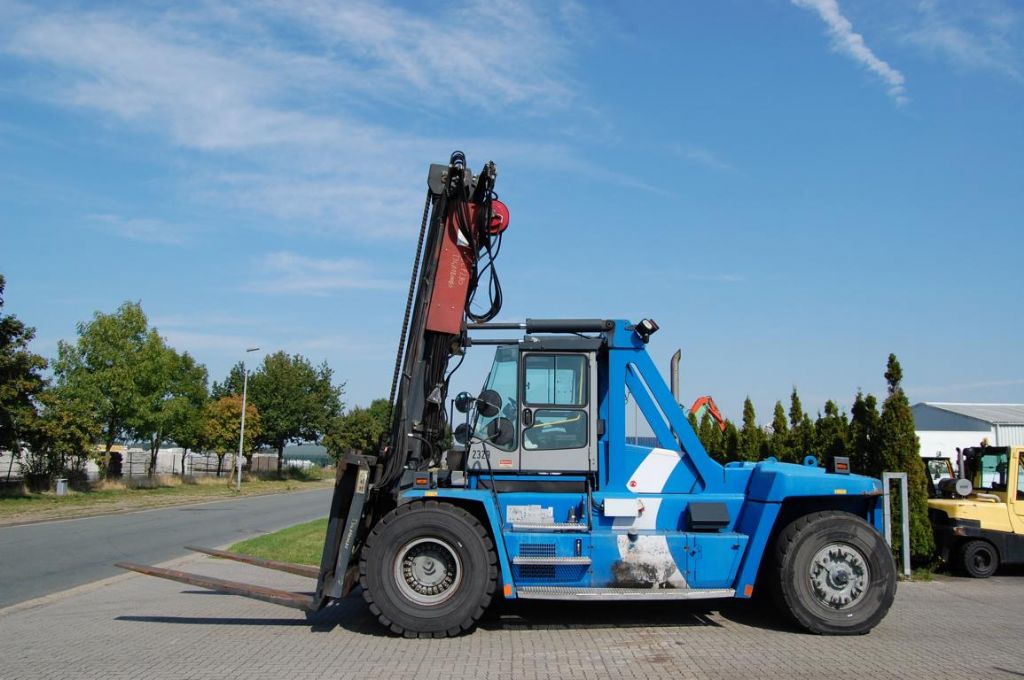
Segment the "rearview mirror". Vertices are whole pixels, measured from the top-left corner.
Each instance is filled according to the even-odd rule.
[[[487,389],[481,392],[477,400],[477,406],[479,414],[484,417],[493,417],[499,413],[502,403],[502,398],[495,390]]]
[[[461,413],[467,413],[472,406],[474,399],[470,392],[462,391],[454,399],[454,406],[457,411]]]
[[[514,433],[514,427],[512,423],[508,418],[500,417],[493,420],[488,424],[487,429],[488,440],[492,443],[498,446],[506,446],[513,441]]]
[[[454,441],[461,445],[465,445],[469,438],[469,428],[467,424],[464,423],[457,426],[454,430],[452,434]]]

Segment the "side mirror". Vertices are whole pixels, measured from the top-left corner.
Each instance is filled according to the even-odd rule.
[[[463,391],[458,394],[454,399],[454,403],[455,409],[461,413],[467,413],[470,409],[474,401],[473,397],[469,392]]]
[[[462,423],[455,428],[452,434],[454,441],[461,445],[465,445],[469,438],[470,431],[468,425],[464,423]]]
[[[498,414],[502,405],[502,398],[496,391],[488,389],[481,392],[477,400],[477,406],[479,414],[484,417],[492,417]]]
[[[511,421],[505,417],[501,417],[493,420],[488,424],[487,429],[488,440],[492,443],[498,446],[506,446],[512,442],[514,437],[514,427]]]

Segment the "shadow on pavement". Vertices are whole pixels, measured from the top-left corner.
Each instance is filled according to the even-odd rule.
[[[203,625],[271,626],[305,626],[309,623],[302,619],[249,618],[231,617],[202,617],[160,616],[124,615],[114,618],[118,621],[138,622],[145,623]]]
[[[752,601],[656,602],[636,601],[609,602],[509,601],[498,600],[492,604],[479,623],[477,628],[488,631],[543,630],[576,630],[620,628],[699,627],[722,628],[718,618],[741,625],[787,633],[800,632],[769,604]],[[358,589],[349,596],[303,618],[127,615],[116,617],[120,621],[198,625],[224,625],[307,626],[314,632],[329,632],[339,627],[352,633],[377,637],[389,637],[393,635],[371,614]],[[202,590],[190,590],[183,593],[231,597],[235,596]]]
[[[721,627],[709,617],[710,610],[706,607],[695,607],[690,603],[645,602],[641,601],[601,602],[532,601],[499,601],[493,604],[478,625],[483,630],[557,630],[659,627]]]

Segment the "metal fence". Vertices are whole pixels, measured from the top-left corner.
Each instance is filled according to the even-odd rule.
[[[160,474],[182,475],[183,471],[186,476],[208,476],[217,475],[220,467],[220,476],[228,476],[235,465],[235,455],[229,454],[223,456],[223,460],[219,465],[218,455],[211,453],[190,452],[186,454],[171,453],[158,455],[155,473]],[[149,475],[150,457],[149,452],[137,450],[130,450],[122,453],[122,476],[127,478],[145,476]],[[184,458],[184,471],[181,467]]]

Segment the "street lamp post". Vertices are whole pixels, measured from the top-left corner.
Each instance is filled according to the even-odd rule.
[[[236,461],[237,471],[237,477],[236,488],[240,493],[241,487],[242,466],[245,426],[247,391],[247,381],[248,373],[244,358],[242,363],[243,373],[243,393],[242,398],[240,436],[238,456]],[[246,354],[259,350],[259,347],[246,348]]]

